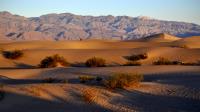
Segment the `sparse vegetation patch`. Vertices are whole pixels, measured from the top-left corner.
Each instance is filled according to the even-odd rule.
[[[144,53],[145,54],[134,54],[130,56],[127,57],[128,60],[133,61],[143,60],[148,58],[148,54]]]
[[[134,61],[129,61],[125,63],[124,66],[141,66],[142,64],[140,62]]]
[[[95,81],[99,82],[103,80],[103,78],[98,76],[93,76],[85,75],[81,75],[83,76],[79,76],[79,79],[80,83],[85,83]]]
[[[8,59],[14,59],[12,60],[17,59],[22,57],[24,53],[20,50],[15,50],[13,51],[2,51],[3,56]]]
[[[182,62],[180,61],[170,61],[170,60],[166,58],[161,57],[156,61],[152,63],[155,65],[182,65]]]
[[[60,56],[57,54],[56,55],[50,56],[47,57],[43,59],[40,63],[39,67],[44,68],[49,68],[61,66],[69,66],[69,64],[64,57]]]
[[[105,59],[97,57],[95,57],[88,59],[85,63],[85,65],[88,67],[105,67],[106,66],[106,62]]]
[[[125,73],[115,73],[115,74],[111,76],[106,80],[105,79],[104,84],[107,88],[112,89],[119,88],[124,89],[122,88],[129,87],[134,85],[138,85],[143,79],[143,75],[141,74]]]

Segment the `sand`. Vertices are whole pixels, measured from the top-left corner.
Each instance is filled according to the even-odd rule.
[[[197,37],[190,38],[168,41],[153,41],[104,41],[96,40],[74,41],[59,41],[55,42],[51,41],[35,41],[27,42],[21,41],[19,42],[1,41],[0,46],[1,49],[6,50],[20,49],[24,52],[24,56],[17,60],[9,60],[0,55],[0,83],[4,85],[0,89],[5,91],[5,95],[4,99],[0,101],[0,112],[72,112],[99,112],[103,111],[108,112],[112,111],[123,112],[194,112],[198,112],[200,109],[200,66],[166,65],[156,66],[151,63],[160,57],[164,57],[173,60],[180,60],[184,62],[197,62],[200,58],[200,42]],[[90,84],[83,84],[79,82],[78,77],[81,75],[99,76],[105,78],[117,72],[139,73],[144,75],[144,80],[139,87],[131,87],[124,89],[118,89],[111,91],[100,85]],[[41,59],[52,54],[58,54],[63,56],[71,63],[83,67],[63,67],[42,69],[40,68],[34,68],[39,64]],[[123,57],[138,53],[147,53],[149,57],[145,60],[141,61],[142,66],[120,66],[128,61]],[[94,56],[105,58],[108,66],[109,67],[89,68],[82,66],[87,59]],[[84,102],[82,91],[89,88],[94,90],[95,100],[91,103]],[[43,80],[50,77],[64,80],[67,82],[49,83],[44,83]],[[189,48],[176,47],[181,44],[189,46]]]

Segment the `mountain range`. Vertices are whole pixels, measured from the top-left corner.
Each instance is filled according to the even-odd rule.
[[[22,16],[12,14],[6,11],[2,11],[4,12],[0,12],[0,40],[59,40],[71,40],[94,39],[106,39],[111,40],[109,39],[120,40],[130,40],[143,38],[151,36],[156,34],[165,33],[180,37],[196,36],[200,35],[200,26],[196,24],[190,23],[171,21],[158,20],[156,19],[143,16],[138,17],[120,16],[114,16],[110,15],[106,16],[87,16],[75,15],[70,13],[52,14],[43,15],[39,17],[31,17],[29,18]]]

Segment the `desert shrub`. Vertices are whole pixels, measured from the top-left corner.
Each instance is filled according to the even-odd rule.
[[[83,76],[79,76],[79,79],[80,83],[84,83],[94,81],[99,82],[103,80],[103,78],[98,76],[94,76],[82,75]]]
[[[17,59],[23,56],[23,52],[20,50],[16,50],[12,51],[2,51],[3,56],[8,59]]]
[[[95,89],[91,88],[87,88],[87,89],[82,90],[82,96],[83,100],[87,102],[87,103],[91,103],[94,102],[95,98],[97,97],[97,93]]]
[[[56,55],[50,56],[47,57],[43,59],[40,63],[39,67],[44,68],[49,68],[56,67],[60,64],[62,66],[68,66],[69,64],[64,57],[60,56],[57,54]]]
[[[166,58],[161,57],[156,61],[152,63],[155,65],[181,65],[183,63],[180,61],[170,61],[170,60]]]
[[[141,66],[142,64],[140,62],[134,61],[129,61],[125,63],[124,66]]]
[[[130,86],[139,84],[143,79],[143,75],[139,74],[125,73],[115,73],[115,74],[109,77],[108,79],[104,81],[104,85],[108,88],[112,89],[119,88],[124,89],[122,88],[128,87]]]
[[[133,61],[143,60],[148,58],[148,54],[144,53],[145,54],[138,54],[136,55],[134,54],[128,57],[128,60]]]
[[[84,76],[79,76],[79,79],[81,83],[84,83],[89,82],[96,79],[96,77],[94,76],[82,75]]]
[[[85,65],[88,67],[104,67],[106,63],[106,61],[104,59],[96,57],[95,57],[88,59],[85,63]]]

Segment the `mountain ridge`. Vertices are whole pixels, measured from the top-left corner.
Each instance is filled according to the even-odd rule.
[[[114,16],[110,15],[106,16],[87,16],[77,15],[70,13],[64,13],[58,14],[54,13],[43,15],[39,17],[31,17],[29,18],[22,16],[10,14],[12,13],[5,11],[0,13],[0,38],[11,40],[73,40],[92,39],[125,40],[129,40],[138,39],[146,37],[157,34],[165,33],[179,37],[198,36],[200,35],[200,26],[196,24],[183,22],[169,21],[160,20],[143,16],[136,17],[124,16]]]

